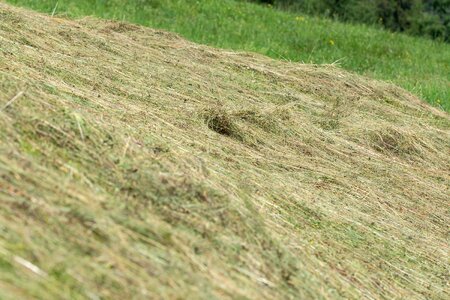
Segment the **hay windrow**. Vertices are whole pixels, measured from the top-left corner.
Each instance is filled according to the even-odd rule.
[[[276,61],[255,54],[230,52],[194,44],[172,34],[128,24],[87,18],[79,21],[59,19],[0,4],[0,298],[75,299],[221,298],[264,299],[444,299],[448,297],[448,245],[450,162],[450,117],[397,87],[351,74],[332,66],[308,65]]]

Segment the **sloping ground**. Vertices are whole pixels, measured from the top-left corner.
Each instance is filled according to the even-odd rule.
[[[126,24],[86,19],[77,22],[53,18],[0,4],[0,299],[76,299],[219,298],[256,299],[293,298],[443,299],[449,296],[448,238],[450,167],[450,116],[429,106],[400,88],[353,75],[331,66],[318,66],[279,62],[258,55],[227,52],[193,44],[171,34]]]

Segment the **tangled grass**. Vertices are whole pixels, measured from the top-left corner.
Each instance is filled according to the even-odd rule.
[[[193,44],[173,34],[122,23],[86,19],[74,21],[50,17],[0,4],[0,299],[34,298],[41,299],[145,299],[149,298],[334,299],[442,299],[448,297],[448,244],[450,161],[450,119],[448,114],[432,107],[400,88],[345,72],[331,65],[319,66],[276,61],[256,54],[230,52]]]

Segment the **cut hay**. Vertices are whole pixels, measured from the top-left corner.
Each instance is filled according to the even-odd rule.
[[[277,61],[255,54],[230,52],[193,44],[173,34],[127,24],[89,19],[77,21],[59,19],[0,4],[0,108],[0,190],[0,299],[215,299],[443,299],[449,296],[449,255],[450,117],[395,86],[351,74],[332,66],[307,65]]]

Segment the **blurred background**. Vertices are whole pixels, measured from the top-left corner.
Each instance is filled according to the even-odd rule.
[[[282,9],[331,18],[342,21],[363,23],[373,25],[380,25],[389,30],[405,32],[409,34],[425,36],[449,42],[450,22],[450,0],[255,0],[256,2],[274,5]]]

